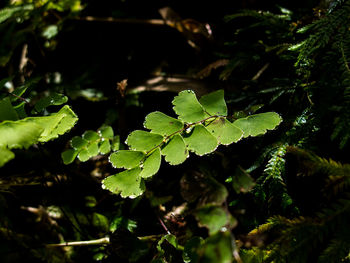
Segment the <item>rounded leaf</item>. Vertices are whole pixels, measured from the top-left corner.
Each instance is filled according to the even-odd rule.
[[[166,114],[156,111],[158,112],[153,112],[147,115],[145,119],[144,126],[145,128],[149,129],[154,133],[161,134],[159,135],[167,136],[172,134],[182,129],[183,127],[183,123],[177,119],[171,117],[166,115]]]
[[[88,161],[91,156],[88,150],[87,149],[83,149],[83,150],[79,152],[78,157],[79,160],[83,162]]]
[[[111,149],[111,145],[109,141],[110,140],[105,140],[101,142],[100,141],[99,147],[99,151],[101,154],[105,154],[109,153]]]
[[[72,138],[71,142],[71,146],[75,149],[81,149],[88,145],[88,141],[79,136],[76,136]]]
[[[226,103],[224,97],[224,90],[219,90],[208,94],[201,97],[199,101],[200,103],[207,112],[212,115],[227,116],[227,108]]]
[[[181,92],[180,92],[178,96],[176,96],[172,102],[174,106],[173,108],[176,114],[179,115],[179,119],[187,123],[192,123],[200,121],[208,117],[209,117],[209,115],[205,113],[204,109],[198,101],[195,94],[192,90],[186,90]]]
[[[195,215],[197,219],[199,222],[199,226],[208,228],[209,232],[210,235],[216,233],[221,230],[222,227],[229,223],[229,218],[226,211],[220,206],[213,205],[209,204],[202,207],[196,210]]]
[[[130,149],[140,151],[148,151],[154,148],[159,145],[163,140],[163,136],[145,131],[140,130],[136,130],[131,133],[127,138],[126,143],[129,145]]]
[[[106,139],[113,139],[114,137],[114,132],[111,126],[105,126],[99,129],[101,130],[99,131],[102,137]]]
[[[255,136],[259,135],[264,134],[269,130],[273,129],[280,124],[282,120],[281,118],[277,113],[273,112],[265,112],[267,113],[262,113],[253,115],[243,118],[236,120],[233,124],[242,130],[244,134],[244,138],[248,137],[249,136]]]
[[[172,165],[177,165],[182,163],[189,157],[189,153],[186,146],[182,136],[178,135],[175,135],[169,140],[165,146],[161,151],[162,155],[164,155],[167,162]]]
[[[98,142],[94,142],[90,144],[87,148],[88,152],[91,158],[92,157],[98,155],[99,151]]]
[[[113,166],[113,167],[130,169],[140,165],[141,160],[145,157],[144,153],[140,151],[124,150],[120,150],[110,155],[109,160]]]
[[[161,161],[161,156],[159,148],[156,148],[152,154],[150,154],[144,162],[142,168],[140,175],[143,178],[147,178],[152,176],[157,173],[160,167]]]
[[[218,142],[216,138],[202,125],[196,125],[193,129],[191,133],[186,137],[184,137],[185,142],[188,147],[189,150],[201,156],[212,152],[217,148],[218,144]]]
[[[124,171],[115,175],[111,175],[102,181],[102,187],[114,193],[119,194],[120,192],[121,197],[126,198],[124,197],[134,198],[141,195],[145,191],[145,187],[143,179],[140,176],[141,169],[138,167],[133,169]]]
[[[206,127],[218,141],[220,144],[227,145],[231,144],[231,143],[239,141],[243,136],[243,134],[242,130],[237,127],[227,120],[226,118],[222,117],[218,118],[213,121]]]
[[[72,163],[75,159],[78,154],[78,150],[74,149],[71,149],[67,150],[63,152],[62,152],[61,156],[63,161],[65,165]]]
[[[100,137],[97,132],[90,130],[86,131],[83,135],[83,138],[86,140],[91,141],[95,141],[99,139],[100,139]]]

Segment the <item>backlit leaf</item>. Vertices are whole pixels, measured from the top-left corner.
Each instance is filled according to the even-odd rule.
[[[113,139],[114,135],[114,131],[113,131],[112,127],[108,126],[105,126],[101,128],[99,132],[100,132],[101,136],[106,139]]]
[[[88,150],[87,149],[83,149],[83,150],[79,152],[78,157],[79,160],[83,162],[88,161],[91,156]]]
[[[110,140],[106,140],[99,143],[99,151],[101,154],[105,154],[109,153],[111,149],[111,145],[109,141]]]
[[[27,148],[36,143],[40,137],[44,129],[38,124],[31,122],[27,122],[25,118],[24,120],[14,121],[5,121],[0,124],[0,146],[4,147],[13,148]]]
[[[188,158],[189,154],[182,136],[178,135],[176,135],[171,139],[170,140],[161,151],[162,155],[164,155],[167,162],[172,165],[176,165],[181,163],[185,161]]]
[[[68,105],[65,105],[60,111],[49,116],[39,117],[29,117],[23,120],[34,123],[45,129],[40,136],[39,142],[46,142],[52,139],[54,139],[70,130],[74,126],[78,119],[74,112],[70,108]]]
[[[156,148],[152,154],[150,154],[144,162],[143,165],[140,175],[143,178],[147,178],[152,176],[157,173],[160,167],[161,161],[161,156],[159,148]]]
[[[282,120],[280,116],[277,113],[273,112],[265,112],[267,113],[262,113],[249,116],[248,117],[239,119],[233,122],[233,124],[242,130],[244,134],[244,138],[248,137],[249,136],[255,136],[263,134],[267,132],[267,130],[271,130],[273,129],[278,125],[279,125]]]
[[[227,116],[227,108],[226,103],[224,99],[224,90],[219,90],[208,94],[201,97],[199,101],[200,103],[207,112],[211,115]]]
[[[88,152],[89,152],[90,158],[94,156],[98,155],[99,151],[98,142],[94,142],[90,144],[87,148]]]
[[[115,175],[110,176],[103,180],[102,183],[104,188],[116,194],[120,193],[121,196],[125,198],[125,197],[134,198],[140,195],[144,192],[145,188],[144,182],[140,175],[141,169],[138,167],[133,169],[124,171]]]
[[[181,92],[180,92],[178,96],[176,96],[172,102],[174,106],[173,108],[176,114],[179,115],[179,119],[187,123],[192,123],[200,121],[208,117],[209,117],[209,115],[205,113],[204,109],[198,101],[195,94],[192,90],[186,90]]]
[[[141,160],[145,157],[144,153],[140,151],[124,150],[120,150],[110,155],[109,160],[113,166],[113,167],[130,169],[140,165]]]
[[[197,219],[199,222],[199,226],[208,228],[209,232],[210,236],[211,235],[217,232],[229,222],[229,218],[225,210],[220,206],[213,205],[209,204],[204,206],[200,208],[195,211],[195,215]]]
[[[193,129],[190,135],[184,138],[186,145],[188,145],[188,149],[201,156],[209,153],[214,151],[217,147],[218,146],[218,142],[216,138],[202,125],[196,125]]]
[[[166,115],[166,114],[156,111],[158,112],[153,112],[147,115],[145,119],[144,127],[151,130],[154,133],[161,134],[159,135],[167,136],[172,134],[177,131],[181,130],[183,127],[183,123],[177,119],[171,117]]]
[[[15,157],[14,153],[6,148],[4,147],[0,147],[0,167],[1,167],[6,163]]]
[[[230,122],[225,118],[218,118],[213,121],[206,127],[213,135],[217,139],[220,144],[227,145],[231,144],[231,143],[239,141],[242,138],[243,134],[242,130],[237,127]]]
[[[140,130],[136,130],[131,133],[127,138],[126,143],[131,147],[129,148],[133,150],[144,151],[148,151],[159,145],[163,140],[163,136],[159,135],[160,134],[155,134],[145,131]]]

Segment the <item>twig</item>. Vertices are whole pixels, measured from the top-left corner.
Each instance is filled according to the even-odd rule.
[[[114,23],[133,24],[141,24],[156,25],[160,25],[162,26],[167,25],[163,19],[131,19],[123,18],[103,17],[99,17],[88,16],[84,17],[80,17],[72,18],[75,20],[93,22],[110,22]]]
[[[67,242],[55,244],[47,244],[46,247],[57,247],[74,246],[84,246],[97,245],[101,245],[110,244],[110,239],[109,237],[106,237],[98,239],[95,240],[81,241]]]
[[[158,219],[160,222],[162,226],[167,233],[167,234],[171,234],[171,233],[166,226],[160,217],[158,217]]]

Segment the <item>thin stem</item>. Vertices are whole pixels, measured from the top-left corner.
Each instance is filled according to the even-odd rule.
[[[162,226],[167,233],[167,234],[171,234],[171,233],[166,226],[160,217],[158,217],[158,219],[160,222]]]
[[[110,244],[110,239],[109,237],[105,237],[103,238],[94,240],[82,241],[67,242],[56,244],[47,244],[46,247],[57,247],[74,246],[82,246],[99,245],[103,245]]]
[[[172,137],[177,134],[180,133],[181,133],[187,129],[198,124],[200,124],[212,118],[214,119],[219,117],[221,116],[215,115],[211,116],[210,116],[204,119],[193,123],[187,124],[186,123],[185,127],[165,137],[162,142],[154,147],[148,151],[147,150],[146,155],[144,159],[151,153],[156,149],[159,147],[160,147]],[[209,114],[208,112],[207,114]]]

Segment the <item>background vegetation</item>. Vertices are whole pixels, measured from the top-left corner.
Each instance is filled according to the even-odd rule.
[[[349,226],[350,206],[349,130],[350,38],[350,1],[343,0],[301,1],[216,1],[215,5],[201,1],[151,1],[123,0],[119,1],[75,0],[13,0],[0,2],[0,256],[1,262],[192,262],[349,262],[350,242]],[[175,166],[164,164],[152,180],[146,180],[146,193],[136,198],[124,198],[100,187],[103,179],[118,172],[109,162],[109,153],[119,149],[126,149],[125,140],[132,130],[143,129],[144,116],[153,111],[161,111],[173,117],[172,100],[180,91],[190,89],[200,96],[223,88],[228,109],[228,117],[231,121],[258,113],[274,111],[284,120],[277,128],[261,136],[247,138],[229,146],[221,146],[208,156],[192,156],[182,164]]]

